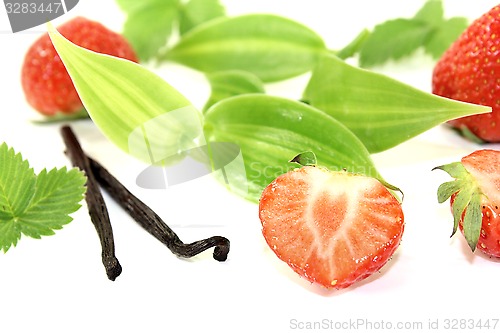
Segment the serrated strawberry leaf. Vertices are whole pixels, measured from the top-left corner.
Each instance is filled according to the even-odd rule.
[[[460,35],[468,26],[468,19],[461,17],[455,17],[441,23],[432,34],[425,44],[424,43],[425,52],[431,55],[434,59],[438,59],[450,46]]]
[[[361,67],[369,67],[381,64],[391,59],[396,60],[400,59],[411,54],[424,44],[433,29],[423,22],[409,19],[397,19],[388,21],[376,26],[361,48],[359,62]]]
[[[0,220],[7,220],[12,219],[25,211],[30,203],[31,196],[35,189],[36,179],[33,169],[29,166],[28,162],[23,160],[21,154],[16,154],[13,149],[9,148],[4,142],[0,147]]]
[[[361,67],[370,67],[382,64],[390,60],[397,60],[411,55],[418,49],[423,47],[425,52],[437,60],[468,25],[467,20],[462,17],[454,17],[447,20],[444,17],[444,10],[442,1],[438,0],[428,0],[413,18],[402,18],[389,20],[375,26],[372,32],[359,48],[360,57],[359,62]],[[344,53],[340,51],[340,57],[344,59]],[[345,54],[349,56],[355,53],[351,52]]]
[[[81,207],[79,203],[83,198],[84,185],[86,180],[80,171],[74,169],[68,170],[63,168],[61,169],[53,169],[48,172],[44,169],[37,177],[36,182],[36,189],[30,202],[30,206],[26,210],[18,219],[22,233],[33,238],[40,238],[40,237],[54,234],[54,230],[58,230],[73,219],[68,215]]]
[[[74,169],[69,171],[64,168],[59,170],[54,169],[48,173],[45,169],[37,176],[29,166],[28,162],[22,158],[21,154],[16,154],[13,149],[9,149],[6,144],[1,144],[0,149],[0,193],[0,248],[6,253],[11,246],[16,246],[22,234],[33,238],[37,238],[54,234],[54,230],[61,229],[63,225],[69,223],[72,219],[69,215],[77,210],[80,206],[79,202],[84,198],[86,177],[81,172]]]

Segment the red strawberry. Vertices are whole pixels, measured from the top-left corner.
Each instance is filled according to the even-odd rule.
[[[500,63],[499,59],[500,53],[500,4],[471,24],[468,28],[451,46],[443,55],[434,68],[432,82],[432,90],[435,94],[461,101],[484,105],[492,107],[492,113],[470,116],[454,120],[449,122],[453,127],[471,132],[481,140],[489,142],[500,142]]]
[[[343,171],[333,172],[318,167],[306,166],[280,176],[271,183],[263,192],[260,202],[259,213],[263,228],[262,232],[268,244],[278,257],[285,262],[296,272],[311,282],[315,282],[327,288],[345,288],[377,271],[390,259],[400,242],[404,228],[404,218],[400,202],[376,179]]]
[[[44,115],[53,115],[59,112],[70,114],[81,110],[83,106],[71,80],[48,35],[46,34],[32,44],[25,56],[22,68],[21,79],[23,89],[28,102],[37,110]],[[137,62],[137,58],[133,49],[124,37],[108,29],[101,24],[82,17],[77,17],[60,26],[58,30],[61,34],[74,43],[90,50],[115,56]]]
[[[462,158],[461,161],[435,168],[445,171],[451,175],[456,180],[444,183],[438,188],[438,200],[441,204],[451,197],[450,203],[454,217],[453,235],[459,226],[473,252],[477,248],[489,256],[500,257],[500,151],[486,149],[476,151],[469,155]]]

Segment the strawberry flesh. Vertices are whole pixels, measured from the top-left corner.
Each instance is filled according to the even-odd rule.
[[[400,242],[404,227],[404,218],[400,203],[378,180],[345,172],[331,172],[317,167],[307,166],[287,173],[279,177],[264,190],[260,202],[259,209],[265,240],[278,257],[285,262],[296,272],[311,282],[315,282],[327,288],[345,288],[377,271],[390,259]]]

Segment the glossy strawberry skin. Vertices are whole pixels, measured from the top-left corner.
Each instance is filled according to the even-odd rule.
[[[399,245],[404,229],[404,218],[400,204],[384,186],[372,179],[366,181],[367,177],[343,173],[316,177],[319,171],[313,167],[304,167],[280,176],[263,191],[259,206],[259,214],[263,228],[262,232],[269,246],[280,259],[285,262],[298,274],[311,282],[317,283],[326,288],[343,289],[371,275],[385,265]],[[311,174],[313,179],[322,179],[318,182],[311,181]]]
[[[26,99],[31,106],[42,114],[49,116],[59,113],[70,114],[80,111],[83,106],[71,80],[50,39],[48,34],[44,34],[31,45],[25,56],[21,73],[21,82]],[[133,49],[123,36],[108,29],[100,23],[81,17],[76,17],[57,28],[60,33],[75,44],[93,51],[115,56],[137,62],[138,60]]]
[[[468,28],[443,55],[434,68],[432,82],[432,90],[434,94],[458,100],[492,107],[492,113],[470,116],[450,121],[449,124],[458,129],[466,128],[481,140],[488,142],[500,142],[500,4],[471,24]]]

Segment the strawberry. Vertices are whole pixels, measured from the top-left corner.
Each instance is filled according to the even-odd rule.
[[[312,166],[305,166],[284,174],[275,179],[263,192],[260,200],[259,209],[263,235],[268,245],[281,260],[285,262],[297,273],[309,281],[317,283],[325,287],[338,289],[345,288],[377,271],[389,260],[400,243],[404,228],[404,217],[400,203],[387,188],[374,178],[342,171],[335,172]]]
[[[83,106],[71,80],[47,33],[33,43],[25,56],[21,76],[21,82],[27,100],[31,106],[41,113],[48,116],[58,113],[70,114],[82,110]],[[124,37],[108,29],[101,24],[82,17],[76,17],[57,28],[61,34],[74,43],[78,45],[96,52],[107,54],[137,62],[137,58],[133,49]]]
[[[500,142],[500,64],[499,60],[500,44],[500,6],[499,4],[470,25],[458,39],[454,42],[437,63],[433,71],[432,84],[432,90],[434,94],[457,100],[493,107],[491,113],[469,116],[449,121],[450,125],[467,133],[471,133],[482,141],[491,142]]]
[[[483,149],[474,152],[464,157],[460,161],[437,167],[452,176],[455,180],[443,183],[438,189],[438,200],[441,204],[449,198],[454,218],[453,236],[459,227],[473,252],[477,248],[486,254],[493,257],[500,257],[500,152],[495,150]]]

